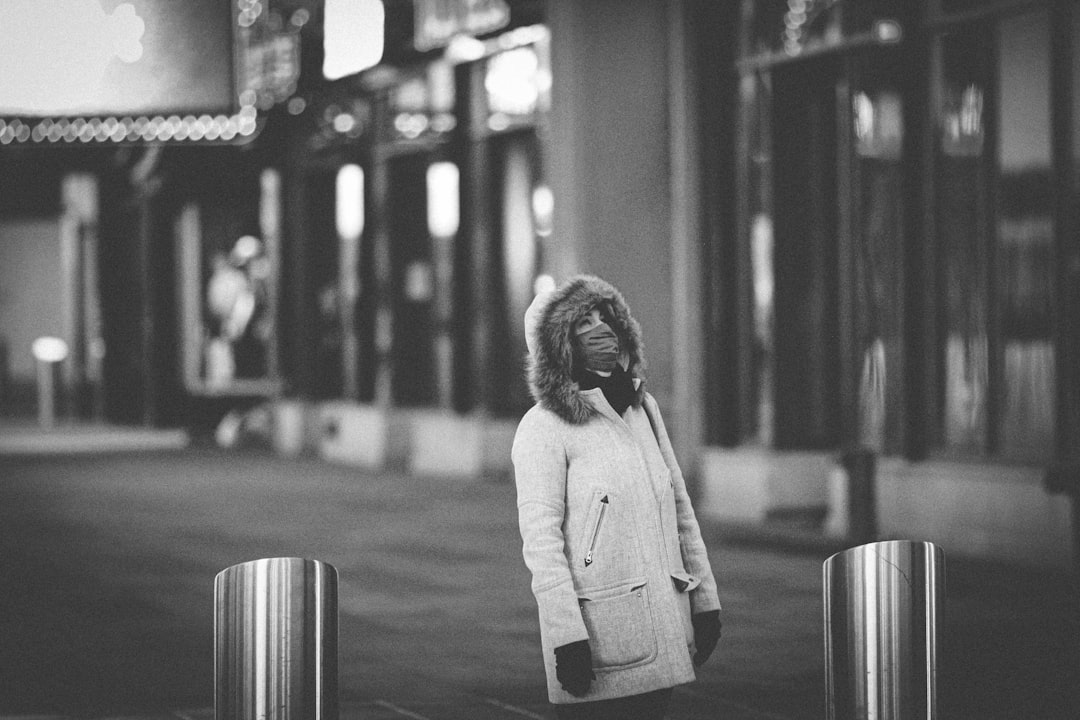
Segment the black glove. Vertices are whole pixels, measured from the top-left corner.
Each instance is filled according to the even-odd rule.
[[[587,640],[581,640],[555,648],[556,666],[556,676],[565,691],[573,695],[579,697],[583,696],[588,690],[595,675],[592,669],[591,651]]]
[[[697,613],[692,616],[696,653],[693,660],[696,666],[700,666],[705,663],[715,648],[721,635],[721,623],[719,619],[719,609]]]

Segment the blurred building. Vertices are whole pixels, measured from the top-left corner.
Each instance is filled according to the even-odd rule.
[[[1076,157],[1080,151],[1080,13],[1069,0],[744,0],[722,3],[693,0],[396,0],[236,2],[230,5],[241,52],[237,78],[244,102],[224,115],[84,120],[8,116],[0,130],[0,336],[6,349],[0,388],[6,409],[32,402],[33,366],[23,348],[35,334],[61,334],[74,349],[66,368],[73,415],[121,422],[208,427],[229,411],[272,402],[276,431],[335,460],[373,464],[406,463],[418,471],[506,472],[514,423],[531,402],[525,385],[522,316],[536,289],[580,271],[603,275],[622,289],[645,331],[650,389],[662,405],[703,512],[733,523],[852,538],[915,537],[967,554],[1063,566],[1074,554],[1069,494],[1077,493],[1080,392]],[[331,47],[374,48],[363,70],[337,65]],[[383,34],[330,41],[374,12],[383,19]]]

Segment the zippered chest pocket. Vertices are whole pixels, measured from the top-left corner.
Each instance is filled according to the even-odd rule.
[[[610,512],[612,501],[611,493],[607,491],[596,490],[591,499],[582,540],[584,551],[583,566],[588,567],[593,565],[597,558],[597,551],[601,542],[605,521]]]

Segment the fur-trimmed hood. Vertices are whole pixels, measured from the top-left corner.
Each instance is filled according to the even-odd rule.
[[[620,338],[620,346],[629,356],[628,371],[639,381],[633,405],[640,406],[644,395],[645,363],[640,328],[620,292],[608,282],[592,275],[578,275],[570,279],[557,289],[537,296],[525,316],[525,331],[530,354],[527,363],[528,381],[533,400],[572,424],[583,424],[598,411],[582,394],[572,376],[573,351],[572,346],[574,324],[598,305],[606,304],[611,318],[610,325]]]

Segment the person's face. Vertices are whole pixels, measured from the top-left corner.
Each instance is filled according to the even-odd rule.
[[[574,330],[575,335],[581,335],[591,330],[604,322],[599,309],[594,307],[590,312],[575,323]]]

